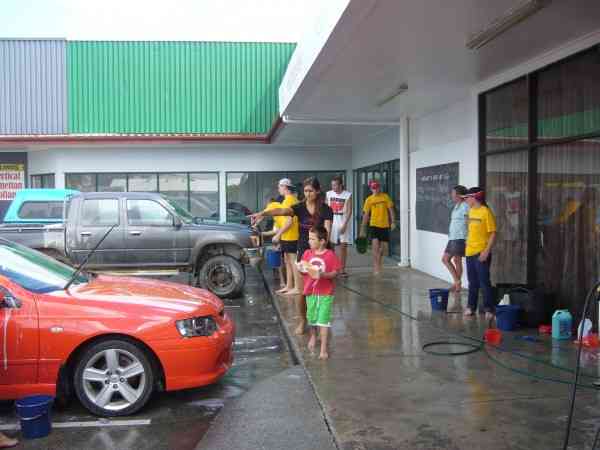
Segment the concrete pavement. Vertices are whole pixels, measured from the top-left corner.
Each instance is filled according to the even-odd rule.
[[[381,277],[373,277],[368,269],[350,263],[350,279],[340,280],[334,305],[330,361],[323,362],[306,350],[306,336],[292,337],[293,342],[329,421],[339,448],[346,450],[437,449],[537,449],[562,448],[572,374],[568,371],[575,361],[575,346],[568,342],[557,342],[545,337],[540,343],[518,340],[515,336],[538,333],[533,329],[503,334],[502,351],[486,346],[485,350],[458,357],[436,356],[423,352],[423,345],[430,342],[447,341],[479,345],[468,337],[480,338],[487,326],[482,317],[467,319],[461,315],[431,312],[427,289],[448,286],[443,282],[416,271],[389,265]],[[579,392],[570,448],[590,448],[600,419],[600,398],[591,383],[600,376],[598,349],[584,352],[584,385]],[[276,297],[276,304],[289,334],[298,320],[292,298]],[[435,346],[436,351],[459,351],[467,348],[457,344]]]

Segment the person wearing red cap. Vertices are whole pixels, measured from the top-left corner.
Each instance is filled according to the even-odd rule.
[[[369,234],[372,240],[374,275],[380,275],[383,264],[383,256],[387,251],[390,235],[390,231],[395,229],[394,212],[394,207],[391,199],[388,194],[381,192],[381,187],[379,182],[375,180],[369,180],[369,187],[372,193],[365,201],[363,208],[363,218],[360,233],[360,237],[366,237],[368,225],[369,229]]]
[[[485,202],[485,194],[482,188],[474,187],[469,189],[464,197],[469,206],[468,223],[468,229],[465,252],[466,258],[467,274],[469,285],[468,306],[464,312],[464,316],[473,316],[477,309],[479,289],[483,289],[486,320],[491,320],[494,316],[494,310],[493,293],[490,279],[491,251],[496,239],[496,221],[494,215]]]

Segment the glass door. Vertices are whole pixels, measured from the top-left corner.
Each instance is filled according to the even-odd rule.
[[[354,190],[355,206],[355,233],[358,234],[362,220],[362,208],[365,200],[371,193],[367,183],[371,180],[376,180],[380,182],[382,191],[388,193],[394,203],[396,224],[399,225],[399,202],[400,198],[399,191],[400,187],[399,178],[399,159],[394,161],[382,163],[375,165],[359,169],[354,172],[354,177],[355,183]],[[391,233],[390,240],[390,255],[396,257],[400,257],[400,234],[398,226],[395,231]]]

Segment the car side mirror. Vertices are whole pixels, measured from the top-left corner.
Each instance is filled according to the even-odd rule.
[[[10,293],[6,292],[0,292],[0,308],[6,308],[15,309],[20,308],[22,304],[20,300],[11,295]]]
[[[174,216],[173,221],[173,226],[178,229],[182,227],[182,222],[180,218],[176,216]]]

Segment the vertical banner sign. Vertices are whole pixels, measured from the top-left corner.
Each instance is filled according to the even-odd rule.
[[[0,164],[0,201],[13,201],[17,191],[25,187],[25,169],[24,164]]]
[[[416,172],[416,215],[417,229],[444,234],[448,233],[449,224],[451,211],[454,205],[450,197],[452,188],[458,184],[459,174],[459,162],[422,168],[418,168]]]

